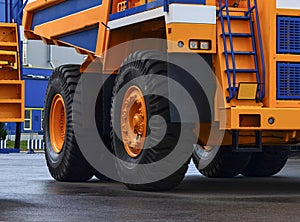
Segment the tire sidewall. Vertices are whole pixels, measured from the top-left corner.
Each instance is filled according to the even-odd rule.
[[[45,143],[45,154],[49,164],[51,164],[51,168],[56,168],[60,166],[61,163],[64,158],[65,152],[65,146],[68,132],[67,131],[70,130],[69,127],[66,128],[66,135],[64,144],[62,149],[60,153],[56,153],[53,149],[52,143],[50,137],[50,123],[51,109],[53,98],[58,94],[62,96],[63,100],[66,105],[66,96],[61,83],[63,81],[57,81],[61,78],[54,78],[52,82],[50,79],[49,86],[50,86],[47,91],[47,97],[45,101],[45,106],[43,122],[44,131],[45,139],[44,137]],[[68,108],[69,107],[65,106],[66,111],[66,115],[68,112]],[[68,122],[68,117],[66,117],[66,118]]]
[[[204,169],[211,164],[217,155],[220,149],[220,146],[212,147],[211,150],[207,151],[197,144],[194,145],[193,160],[198,170],[202,170]]]

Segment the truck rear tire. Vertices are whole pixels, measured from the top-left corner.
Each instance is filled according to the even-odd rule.
[[[250,161],[245,169],[242,173],[244,176],[253,177],[269,177],[274,175],[281,171],[282,169],[285,165],[288,159],[290,150],[289,147],[263,147],[263,152],[259,153],[253,153]]]
[[[115,181],[105,176],[101,173],[97,171],[95,171],[94,174],[94,176],[98,179],[102,181],[108,182]]]
[[[142,164],[147,165],[159,161],[168,155],[173,150],[177,143],[181,129],[180,124],[175,124],[170,122],[170,110],[168,97],[158,96],[157,92],[159,88],[167,94],[167,82],[158,82],[156,78],[148,75],[155,74],[167,76],[167,63],[159,60],[164,60],[164,54],[156,51],[141,51],[132,54],[125,60],[120,70],[116,80],[113,92],[112,107],[111,112],[112,126],[120,126],[119,129],[113,129],[111,134],[114,154],[117,158],[116,163],[116,168],[121,179],[129,175],[138,178],[139,176],[137,165]],[[178,166],[178,170],[165,178],[155,182],[143,183],[133,183],[123,182],[129,189],[149,191],[169,190],[177,186],[183,179],[188,168],[188,161],[181,166]],[[166,133],[162,139],[159,132],[160,125],[156,125],[150,129],[147,120],[156,115],[162,117],[166,123]],[[147,169],[143,173],[143,177],[154,178],[161,173],[163,169],[158,169],[155,172]],[[136,121],[139,125],[134,125],[134,128],[138,126],[137,131],[128,129],[127,130],[126,125],[135,124],[130,122]],[[130,137],[133,132],[137,134]],[[135,137],[137,142],[133,141]]]
[[[246,167],[251,157],[251,153],[236,153],[232,151],[230,147],[214,147],[210,149],[205,149],[198,145],[196,145],[193,155],[193,161],[196,167],[200,173],[207,177],[214,178],[229,178],[234,177],[241,173]]]
[[[80,70],[80,66],[76,65],[64,65],[56,68],[49,81],[46,95],[45,104],[43,124],[45,147],[45,154],[48,168],[53,178],[59,181],[87,181],[92,177],[94,172],[92,168],[85,159],[80,150],[77,144],[73,128],[72,108],[73,104],[73,99],[76,87],[81,75]]]

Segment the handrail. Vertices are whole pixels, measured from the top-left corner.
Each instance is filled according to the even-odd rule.
[[[20,25],[21,25],[22,15],[24,9],[28,2],[28,0],[26,0],[23,4],[23,1],[19,0],[17,1],[16,2],[12,8],[11,12],[12,11],[14,11],[16,7],[21,5],[20,3],[22,3],[22,5],[19,9],[16,14],[14,18],[13,18],[16,23]]]
[[[19,11],[18,14],[18,19],[19,19],[21,20],[17,20],[17,23],[20,25],[22,22],[22,17],[23,11],[27,4],[29,0],[26,0],[22,5],[22,6]]]
[[[231,101],[236,95],[237,91],[236,90],[236,68],[234,51],[233,46],[232,34],[229,11],[228,0],[225,0],[225,5],[222,5],[222,0],[218,0],[219,2],[219,8],[220,8],[218,12],[221,20],[222,31],[222,35],[224,43],[224,51],[226,63],[226,65],[227,71],[226,69],[228,80],[228,85],[229,97],[227,98],[227,102]],[[231,83],[231,73],[229,65],[229,54],[228,52],[226,39],[225,32],[224,22],[223,11],[225,8],[226,13],[228,30],[230,47],[230,52],[232,63],[233,79],[233,83]]]
[[[8,14],[9,8],[8,0],[5,0],[4,10],[5,16],[5,22],[9,22],[8,18],[9,12]]]
[[[13,13],[12,6],[12,0],[9,0],[9,6],[10,4],[9,13],[9,17],[10,17],[9,21],[12,22]]]
[[[265,62],[265,58],[264,53],[262,40],[261,35],[261,29],[259,15],[257,4],[257,0],[254,0],[254,6],[251,7],[251,3],[250,0],[248,0],[248,12],[245,13],[245,15],[250,14],[255,8],[255,16],[257,25],[257,29],[259,38],[259,45],[261,57],[262,79],[261,84],[259,90],[260,95],[259,96],[259,100],[261,101],[264,99],[265,95],[265,87],[266,73]]]
[[[13,6],[12,8],[11,6],[13,12],[19,4],[20,6],[20,0],[19,0],[17,1],[16,1],[14,5]],[[14,16],[13,18],[15,22],[17,18]],[[17,12],[17,14],[18,14],[18,13]]]
[[[261,35],[261,28],[260,23],[259,14],[257,6],[257,0],[254,0],[254,4],[256,8],[255,9],[256,20],[258,32],[259,39],[259,43],[261,58],[262,64],[262,80],[261,85],[262,83],[262,88],[260,92],[260,101],[262,101],[264,99],[265,95],[265,85],[266,75],[265,58],[264,53],[262,40]],[[250,1],[248,0],[249,2],[250,5]]]
[[[4,22],[8,23],[12,23],[14,22],[20,25],[21,25],[22,19],[22,15],[23,11],[29,0],[27,0],[24,2],[21,0],[14,1],[12,0],[5,0],[4,5]]]

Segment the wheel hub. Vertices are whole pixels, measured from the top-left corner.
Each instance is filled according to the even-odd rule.
[[[62,96],[58,94],[56,94],[53,99],[51,106],[50,113],[50,137],[52,145],[52,147],[55,153],[60,153],[62,150],[64,144],[66,129],[66,114],[65,105]]]
[[[125,150],[129,156],[135,158],[139,156],[144,146],[147,129],[147,120],[146,105],[144,97],[142,91],[136,86],[131,86],[125,94],[123,101],[121,115],[121,130],[122,138]]]
[[[138,135],[142,135],[144,130],[144,116],[140,113],[136,113],[133,118],[133,120],[134,132]]]

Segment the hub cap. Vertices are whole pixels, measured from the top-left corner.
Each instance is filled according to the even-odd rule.
[[[147,118],[146,105],[144,97],[142,91],[136,86],[131,86],[125,94],[123,101],[121,115],[121,133],[124,146],[127,153],[130,157],[135,158],[139,156],[144,146],[146,136],[147,128]]]
[[[53,99],[50,112],[50,137],[52,145],[52,147],[55,153],[60,153],[62,150],[64,144],[66,129],[66,114],[65,105],[62,96],[58,94],[56,94]]]

